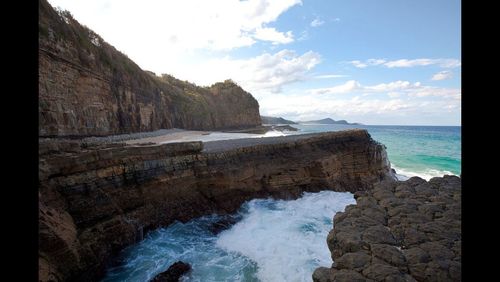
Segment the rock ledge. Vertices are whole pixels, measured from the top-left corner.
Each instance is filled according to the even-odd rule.
[[[327,243],[332,255],[333,263],[332,268],[320,267],[313,274],[313,282],[338,281],[461,281],[461,178],[454,176],[435,177],[428,182],[415,176],[404,182],[393,182],[385,181],[375,185],[373,190],[355,192],[357,204],[348,206],[344,212],[336,214],[334,218],[334,228],[327,237]]]

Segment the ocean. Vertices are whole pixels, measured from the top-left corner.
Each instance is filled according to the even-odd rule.
[[[294,134],[344,130],[354,128],[362,128],[367,130],[373,139],[385,145],[391,165],[396,171],[401,180],[414,176],[418,176],[427,180],[433,177],[440,176],[447,174],[461,175],[461,126],[386,126],[364,125],[311,125],[299,124],[293,126],[301,130]]]
[[[335,213],[344,210],[347,205],[355,203],[353,194],[344,192],[323,191],[318,193],[304,193],[303,197],[290,201],[267,199],[257,199],[246,202],[235,216],[241,219],[231,228],[214,236],[209,230],[210,225],[223,217],[216,215],[205,216],[185,223],[177,222],[166,228],[161,228],[148,234],[142,242],[122,250],[120,265],[109,269],[103,281],[107,282],[130,281],[148,281],[178,260],[191,264],[193,270],[182,281],[212,282],[229,281],[288,281],[293,282],[312,281],[311,275],[315,268],[322,266],[329,267],[332,262],[330,253],[326,244],[326,237],[332,226],[332,218]]]
[[[194,219],[186,223],[177,222],[166,228],[161,228],[150,233],[139,243],[123,250],[120,255],[120,263],[109,269],[103,281],[148,281],[178,260],[191,264],[193,270],[181,281],[294,281],[298,282],[311,281],[312,272],[319,266],[330,267],[332,262],[326,242],[327,233],[331,230],[335,213],[343,211],[347,205],[356,204],[352,193],[344,192],[323,191],[318,193],[304,193],[301,198],[289,201],[268,199],[257,199],[245,202],[235,216],[239,221],[229,229],[215,235],[210,232],[210,226],[224,217],[217,215],[212,215]],[[447,174],[461,175],[461,127],[433,126],[385,126],[311,125],[298,124],[292,126],[299,128],[299,132],[270,132],[259,137],[343,130],[353,128],[366,128],[373,139],[386,145],[388,156],[392,166],[402,180],[412,176],[419,176],[426,179]],[[216,132],[210,140],[218,139]],[[223,140],[228,136],[221,133]],[[249,136],[241,133],[241,138]]]

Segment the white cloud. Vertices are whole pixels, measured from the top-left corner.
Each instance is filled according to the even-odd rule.
[[[349,77],[348,76],[348,75],[331,74],[327,74],[325,75],[320,75],[314,76],[314,78],[319,79],[337,78]]]
[[[241,69],[242,71],[237,74],[235,79],[245,86],[250,90],[260,91],[258,90],[268,89],[274,92],[281,92],[281,86],[294,82],[306,79],[306,73],[319,63],[321,59],[319,54],[311,51],[308,51],[299,57],[295,52],[288,50],[283,50],[273,54],[266,53],[258,57],[245,61],[240,59]]]
[[[294,41],[307,38],[307,31],[295,35],[290,31],[274,27],[273,23],[290,8],[302,4],[302,0],[283,0],[279,1],[263,0],[220,0],[216,1],[194,0],[145,0],[141,1],[127,0],[48,0],[52,5],[68,9],[79,22],[94,30],[108,42],[127,55],[144,69],[167,74],[202,85],[207,85],[230,78],[234,80],[258,99],[261,107],[261,113],[301,119],[306,117],[321,118],[335,114],[350,121],[360,121],[359,116],[371,120],[374,114],[391,117],[408,113],[451,111],[455,114],[460,110],[460,90],[431,87],[403,81],[398,81],[365,86],[354,80],[333,87],[319,89],[324,95],[313,95],[316,89],[297,91],[287,88],[287,94],[281,93],[283,87],[299,81],[315,78],[335,78],[341,75],[329,74],[314,76],[310,72],[322,60],[317,52],[296,53],[290,50],[273,51],[249,58],[239,59],[226,55],[227,51],[261,42],[270,42],[274,48]],[[384,59],[371,59],[364,61],[351,61],[354,65],[361,68],[370,66],[405,67],[428,64],[430,59],[388,61]],[[460,61],[452,59],[434,59],[432,64],[447,68],[460,66]],[[362,94],[385,93],[391,98],[382,99],[379,94],[360,98]],[[361,93],[355,97],[338,94]],[[326,21],[341,21],[337,17]],[[432,103],[421,106],[432,98]]]
[[[375,85],[369,86],[365,86],[361,85],[358,81],[353,80],[349,80],[343,84],[327,88],[320,88],[308,90],[310,94],[344,94],[358,92],[366,93],[381,92],[390,92],[408,90],[415,89],[421,87],[419,82],[412,84],[407,81],[397,81],[386,83],[382,83]]]
[[[429,124],[429,117],[436,117],[442,115],[443,111],[448,112],[448,115],[453,117],[450,122],[459,117],[461,108],[460,100],[448,99],[444,99],[429,101],[410,98],[376,99],[368,99],[358,96],[346,98],[339,96],[332,97],[327,95],[316,95],[301,92],[301,93],[265,95],[259,99],[261,115],[281,116],[293,120],[311,120],[329,117],[336,119],[345,119],[351,122],[360,122],[368,124]]]
[[[257,97],[265,92],[277,93],[281,91],[283,86],[295,82],[307,79],[311,76],[308,74],[321,60],[320,54],[311,51],[306,52],[300,55],[290,50],[285,49],[275,53],[266,53],[252,58],[244,59],[234,59],[229,57],[217,58],[185,65],[176,66],[170,74],[176,73],[174,75],[180,79],[191,81],[201,85],[209,85],[217,81],[222,81],[226,79],[231,78],[245,89]]]
[[[363,88],[366,91],[381,92],[392,91],[403,90],[408,89],[414,86],[416,86],[407,81],[396,81],[388,83],[383,83],[371,86],[367,86]]]
[[[384,65],[390,68],[400,67],[404,68],[405,67],[425,66],[432,65],[437,65],[443,68],[453,68],[461,66],[461,62],[459,60],[455,59],[416,59],[410,60],[406,59],[402,59],[400,60],[390,61],[385,63]]]
[[[368,59],[363,62],[359,60],[355,60],[347,62],[358,68],[365,68],[369,66],[373,66],[382,64],[386,62],[384,59]]]
[[[376,113],[380,113],[382,111],[396,111],[404,109],[407,109],[411,107],[410,104],[404,102],[403,100],[399,99],[392,99],[388,101],[384,101],[384,102],[381,106],[379,111]],[[379,101],[378,99],[377,102]]]
[[[358,60],[354,60],[349,62],[350,63],[356,67],[359,68],[365,68],[369,65],[366,63],[362,63],[362,62]]]
[[[284,44],[288,43],[293,42],[293,36],[292,31],[287,31],[289,32],[283,33],[278,31],[274,28],[258,28],[255,32],[254,38],[265,41],[269,41],[273,44],[275,45],[280,44]]]
[[[313,89],[309,90],[309,93],[314,94],[343,94],[352,93],[353,91],[361,89],[361,85],[357,81],[353,80],[349,80],[343,84],[337,86],[326,88],[321,88]]]
[[[403,111],[414,107],[415,105],[400,99],[383,100],[379,99],[373,100],[361,99],[357,96],[349,99],[329,99],[324,96],[320,96],[299,94],[291,95],[278,94],[276,95],[269,95],[262,98],[260,102],[261,108],[261,113],[276,116],[286,116],[295,120],[303,120],[321,118],[334,115],[339,117],[346,118],[358,115],[382,114],[388,112]]]
[[[450,71],[442,71],[437,73],[432,76],[431,80],[435,81],[444,80],[452,78],[452,72]]]
[[[367,64],[372,65],[378,65],[383,64],[387,61],[383,59],[368,59],[367,62]]]
[[[423,58],[419,59],[402,59],[398,60],[388,61],[384,59],[368,59],[363,62],[359,60],[355,60],[348,62],[358,68],[365,68],[369,66],[373,66],[382,65],[389,68],[406,68],[419,66],[423,66],[436,65],[443,68],[455,68],[461,66],[461,62],[456,59],[432,59]]]
[[[448,88],[442,88],[427,86],[426,86],[413,90],[409,92],[408,96],[413,97],[427,97],[429,96],[446,98],[448,99],[461,100],[461,93],[460,89]]]
[[[324,24],[325,22],[318,18],[315,18],[310,24],[311,27],[318,27]]]
[[[251,45],[258,41],[267,41],[273,44],[285,44],[293,41],[292,31],[282,31],[268,26],[291,7],[302,4],[301,0],[284,0],[280,1],[262,0],[220,0],[216,1],[194,0],[171,1],[153,0],[136,1],[132,0],[48,0],[55,7],[59,6],[70,11],[79,22],[89,27],[118,49],[126,54],[143,68],[160,73],[165,71],[166,66],[186,64],[186,60],[199,60],[202,55],[206,56],[208,52],[218,52]]]
[[[342,84],[327,88],[317,88],[308,90],[308,93],[313,94],[350,94],[363,93],[367,94],[372,93],[382,93],[387,92],[387,95],[392,98],[397,97],[404,93],[411,97],[417,98],[430,96],[461,100],[461,90],[453,88],[442,88],[431,86],[424,86],[419,82],[411,83],[408,81],[400,81],[402,80],[386,83],[382,83],[374,85],[368,86],[361,85],[358,81],[350,80]]]

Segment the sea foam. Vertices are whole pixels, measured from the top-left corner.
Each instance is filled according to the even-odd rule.
[[[301,198],[294,201],[252,200],[247,205],[248,211],[242,220],[229,230],[222,233],[217,241],[217,246],[227,251],[241,254],[256,262],[258,266],[257,277],[262,281],[311,281],[311,276],[314,269],[320,266],[329,267],[332,262],[330,253],[326,244],[326,237],[332,226],[332,220],[335,213],[344,210],[345,206],[356,203],[351,193],[343,193],[327,191],[317,193],[307,193]]]
[[[332,262],[326,242],[327,233],[332,229],[332,220],[335,213],[344,210],[347,205],[355,203],[353,195],[347,192],[322,191],[318,193],[304,193],[303,197],[290,201],[267,199],[257,199],[244,203],[238,214],[242,219],[231,228],[216,236],[209,232],[210,225],[220,220],[220,216],[214,215],[198,218],[185,223],[177,222],[166,228],[162,228],[152,232],[141,242],[124,250],[121,256],[122,263],[109,269],[105,281],[148,281],[159,273],[165,270],[176,261],[181,260],[192,265],[192,272],[181,280],[186,281],[312,281],[312,272],[319,266],[329,267]]]
[[[424,169],[426,170],[415,172],[416,171],[411,171],[407,169],[402,169],[397,167],[392,164],[390,166],[396,170],[396,178],[401,181],[404,181],[412,177],[417,176],[423,179],[428,180],[429,180],[434,177],[441,177],[444,175],[455,175],[455,174],[449,171],[444,170],[440,170],[428,168]]]

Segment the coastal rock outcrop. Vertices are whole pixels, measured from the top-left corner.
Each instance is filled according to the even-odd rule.
[[[177,220],[184,222],[200,216],[214,213],[227,214],[235,212],[243,202],[255,198],[269,197],[292,199],[299,197],[302,192],[327,190],[356,192],[371,189],[374,183],[390,177],[390,168],[384,146],[372,140],[366,130],[352,130],[348,131],[280,137],[228,140],[203,143],[197,142],[139,145],[111,144],[88,144],[73,140],[39,139],[39,241],[40,281],[94,281],[102,276],[116,254],[125,247],[141,240],[148,231],[170,224]]]
[[[184,275],[191,270],[191,266],[188,264],[181,261],[178,261],[173,264],[165,271],[159,274],[150,281],[151,282],[178,282],[183,275]]]
[[[327,237],[327,243],[334,261],[332,268],[320,267],[313,274],[313,282],[338,281],[461,281],[461,178],[454,176],[434,177],[428,181],[415,177],[403,182],[383,182],[376,184],[372,190],[354,193],[358,204],[346,207],[345,211],[334,215],[334,227]]]
[[[46,0],[39,0],[39,136],[45,137],[56,136],[99,136],[174,128],[204,130],[251,127],[261,124],[258,102],[247,92],[230,80],[207,87],[200,87],[165,74],[160,77],[150,72],[144,71],[126,56],[105,41],[93,31],[81,25],[67,11],[55,11]]]

